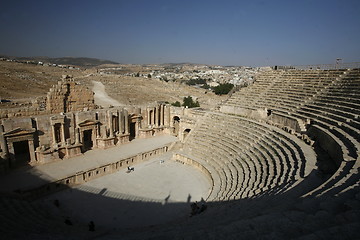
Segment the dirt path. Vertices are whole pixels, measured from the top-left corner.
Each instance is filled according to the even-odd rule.
[[[118,101],[112,98],[107,94],[105,90],[105,86],[100,82],[96,81],[92,81],[93,85],[92,91],[96,94],[94,96],[95,104],[104,107],[109,107],[109,105],[116,106],[122,106],[125,104],[122,104]]]

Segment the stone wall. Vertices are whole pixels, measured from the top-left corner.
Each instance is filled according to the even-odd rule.
[[[47,97],[39,97],[30,102],[17,104],[17,102],[7,103],[1,106],[0,113],[0,118],[6,118],[23,117],[43,115],[55,113],[65,113],[69,112],[95,109],[94,98],[94,93],[85,86],[83,86],[75,82],[72,77],[68,75],[64,75],[57,85],[52,86],[46,96]]]
[[[61,82],[59,80],[58,84],[53,86],[47,94],[46,110],[52,113],[68,112],[75,111],[89,110],[95,108],[94,99],[94,93],[84,86],[80,85],[73,80],[71,76],[67,75],[64,75]]]
[[[151,106],[142,108],[136,107],[122,108],[124,107],[114,107],[106,109],[97,109],[82,111],[63,112],[55,114],[40,115],[33,117],[17,117],[0,119],[0,155],[4,168],[10,169],[22,164],[37,165],[72,157],[81,154],[86,151],[96,148],[104,149],[128,142],[136,138],[145,138],[162,134],[169,134],[170,106],[159,103]],[[158,124],[154,124],[148,117],[158,108],[156,116],[151,118]]]
[[[39,98],[30,103],[25,102],[20,104],[12,103],[0,110],[0,172],[23,165],[32,165],[43,164],[75,156],[92,149],[97,148],[104,149],[128,142],[136,138],[144,138],[164,134],[170,134],[170,106],[163,103],[156,103],[139,107],[113,107],[105,109],[96,109],[94,102],[94,93],[87,88],[75,82],[71,76],[64,75],[57,85],[53,86],[47,94],[46,98]]]
[[[149,151],[140,153],[136,155],[126,158],[117,160],[118,161],[99,166],[95,168],[89,169],[84,169],[83,171],[72,174],[62,179],[57,179],[52,182],[47,183],[39,187],[31,189],[27,189],[24,191],[20,191],[13,193],[13,197],[16,197],[22,199],[32,200],[55,192],[68,187],[78,185],[103,176],[117,172],[117,171],[125,169],[130,166],[147,160],[152,157],[163,154],[169,150],[169,146],[168,145]]]
[[[197,122],[201,122],[203,117],[206,113],[207,112],[199,108],[192,108],[176,107],[172,107],[170,111],[170,129],[169,127],[170,134],[174,135],[174,136],[178,137],[181,142],[184,142],[189,133],[196,127]]]
[[[47,114],[46,107],[46,98],[44,97],[38,97],[31,102],[25,103],[12,102],[10,103],[1,103],[0,106],[0,119],[3,118],[23,117],[26,116],[34,116],[42,114]]]

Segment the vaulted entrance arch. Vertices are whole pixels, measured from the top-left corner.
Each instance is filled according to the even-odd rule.
[[[188,128],[184,130],[183,133],[183,141],[185,141],[186,137],[187,137],[191,130],[191,129]]]
[[[174,116],[173,119],[173,134],[174,136],[178,136],[180,127],[180,118],[178,116]]]

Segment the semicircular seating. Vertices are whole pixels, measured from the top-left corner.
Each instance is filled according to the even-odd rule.
[[[271,109],[272,113],[282,118],[294,119],[298,119],[304,122],[311,122],[307,125],[306,134],[319,143],[321,147],[328,151],[335,162],[338,168],[330,178],[319,187],[308,193],[308,195],[317,195],[330,192],[331,188],[333,193],[340,192],[350,184],[354,184],[358,178],[360,146],[360,121],[359,117],[360,111],[360,69],[341,70],[300,70],[270,71],[258,77],[256,82],[247,88],[235,93],[224,105],[248,110],[267,109]]]
[[[360,69],[349,70],[306,70],[268,71],[260,74],[254,84],[235,93],[220,108],[220,112],[209,112],[203,116],[186,140],[182,152],[208,169],[213,177],[213,191],[208,200],[215,201],[217,209],[200,219],[183,225],[180,229],[187,229],[186,233],[180,232],[173,228],[168,231],[183,238],[196,236],[208,238],[248,239],[263,238],[287,239],[292,238],[303,239],[334,238],[334,236],[352,239],[356,236],[360,222],[358,217],[360,213],[360,143],[360,123],[359,119],[360,107]],[[318,166],[323,151],[334,162],[336,169],[330,174],[324,174]],[[270,116],[257,118],[249,113],[271,109]],[[299,126],[290,134],[281,129],[292,125],[295,121]],[[303,143],[309,136],[312,141],[310,146]],[[271,116],[276,115],[278,123]],[[211,230],[205,226],[213,226]]]
[[[252,115],[243,116],[219,112],[201,111],[196,125],[187,136],[182,149],[175,153],[192,160],[191,163],[206,170],[209,174],[213,185],[212,190],[207,199],[209,206],[205,213],[169,224],[131,231],[127,230],[105,234],[104,239],[154,239],[325,239],[358,239],[358,228],[360,224],[360,157],[360,118],[360,69],[351,70],[294,70],[261,72],[253,85],[234,93],[222,107],[230,109],[241,108],[249,111],[239,111],[235,113],[271,109],[271,115],[255,120]],[[326,179],[318,166],[321,153],[319,149],[326,152],[325,156],[333,160],[336,168]],[[4,202],[2,206],[10,205],[15,217],[20,215],[19,211],[24,211],[25,216],[32,216],[31,204],[17,209],[18,202]],[[294,134],[284,131],[281,127],[294,120],[305,124],[294,130],[302,132]],[[3,223],[11,228],[15,228],[15,218],[1,216]],[[311,146],[303,142],[304,134],[316,142]],[[43,221],[42,216],[33,222]],[[31,222],[26,217],[20,221]]]
[[[290,187],[296,181],[302,179],[308,175],[315,166],[316,157],[312,149],[300,140],[282,130],[272,126],[241,117],[209,112],[198,126],[192,133],[187,140],[183,149],[186,154],[198,161],[214,175],[218,175],[219,182],[214,182],[214,185],[218,185],[219,192],[213,192],[210,198],[212,200],[229,200],[254,197],[262,193],[273,194],[283,191]]]

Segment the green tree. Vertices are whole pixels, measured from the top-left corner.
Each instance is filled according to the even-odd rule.
[[[170,105],[177,107],[181,107],[181,105],[179,101],[177,101],[173,103]]]
[[[187,96],[189,97],[184,97],[182,106],[190,108],[199,107],[200,107],[200,105],[198,101],[194,102],[191,96]]]
[[[189,80],[188,80],[186,84],[191,86],[192,85],[196,85],[205,84],[208,82],[204,79],[191,79]]]
[[[233,89],[234,85],[230,83],[224,83],[226,84],[221,84],[215,87],[213,87],[213,90],[216,95],[222,95],[227,94]]]
[[[204,89],[210,89],[211,87],[207,84],[206,83],[201,86],[200,87]]]

